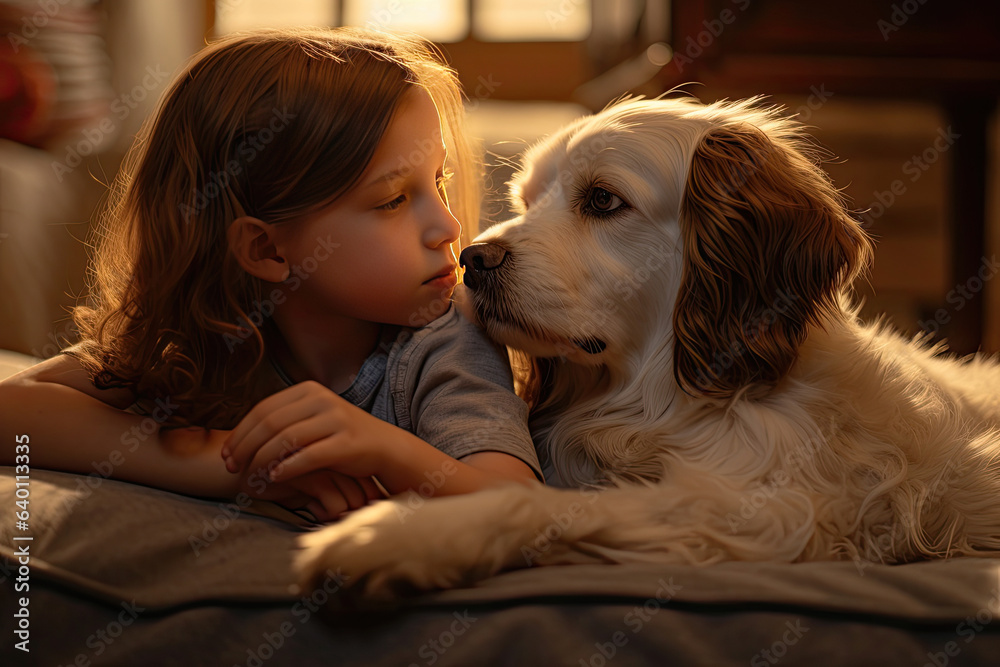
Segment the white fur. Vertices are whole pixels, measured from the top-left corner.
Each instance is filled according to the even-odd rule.
[[[683,268],[680,213],[692,153],[707,131],[722,125],[752,124],[781,147],[801,130],[771,110],[758,110],[752,102],[705,106],[684,100],[630,100],[574,124],[530,151],[512,189],[522,214],[477,238],[509,249],[511,263],[489,312],[504,316],[483,321],[494,338],[539,357],[555,357],[550,400],[533,427],[551,485],[578,489],[510,486],[461,497],[420,501],[408,512],[405,498],[378,504],[306,538],[301,563],[306,581],[330,567],[364,579],[370,593],[389,593],[401,585],[420,589],[458,585],[511,567],[593,561],[650,561],[706,564],[729,560],[792,561],[834,559],[895,563],[930,557],[995,554],[1000,548],[1000,369],[992,358],[953,359],[920,340],[907,341],[885,326],[861,324],[844,290],[809,328],[791,369],[767,391],[739,391],[724,400],[685,393],[674,379],[672,320]],[[631,207],[615,219],[590,219],[581,213],[581,200],[595,183],[617,194]],[[598,337],[608,345],[599,355],[585,352],[577,341]]]

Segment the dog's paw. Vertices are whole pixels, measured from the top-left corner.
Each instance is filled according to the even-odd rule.
[[[339,522],[299,538],[300,552],[295,563],[301,586],[307,590],[314,587],[326,572],[334,571],[342,575],[345,587],[373,599],[387,599],[429,590],[455,587],[489,576],[502,568],[506,556],[496,539],[497,524],[490,519],[503,511],[502,498],[495,493],[482,492],[463,496],[426,500],[415,493],[376,503],[351,514]]]

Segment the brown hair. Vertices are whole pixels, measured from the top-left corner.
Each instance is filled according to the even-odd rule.
[[[90,274],[90,303],[75,308],[74,317],[83,339],[75,352],[98,388],[127,387],[141,400],[168,398],[178,406],[167,424],[232,427],[257,399],[253,374],[264,357],[264,338],[250,313],[264,301],[264,285],[241,268],[227,244],[227,228],[236,218],[247,215],[272,223],[294,221],[323,208],[351,188],[370,160],[402,95],[415,84],[427,89],[439,112],[453,178],[448,190],[452,210],[464,224],[463,242],[474,235],[479,205],[479,175],[462,128],[462,99],[455,75],[426,41],[344,28],[329,30],[274,30],[236,35],[213,43],[199,53],[175,81],[141,131],[113,187],[110,202],[97,230],[97,248]]]
[[[697,395],[727,398],[744,387],[771,388],[790,368],[806,335],[807,325],[821,322],[823,314],[834,311],[840,290],[869,265],[872,251],[871,242],[864,230],[849,216],[839,193],[814,161],[816,150],[802,137],[786,137],[774,142],[757,127],[745,125],[713,129],[705,135],[694,152],[682,203],[680,218],[684,252],[683,275],[674,315],[674,371],[678,385]]]

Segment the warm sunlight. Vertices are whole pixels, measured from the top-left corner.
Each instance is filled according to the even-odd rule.
[[[475,3],[474,24],[473,29],[476,37],[484,41],[577,41],[585,39],[590,34],[591,24],[590,0],[479,0]]]
[[[215,33],[219,35],[240,31],[269,27],[286,27],[303,25],[324,26],[336,25],[338,4],[338,0],[283,0],[279,4],[269,0],[216,0]]]
[[[473,38],[485,41],[579,41],[587,38],[591,29],[591,0],[474,0],[471,4],[466,0],[285,0],[279,4],[266,0],[216,0],[216,34],[220,35],[249,29],[298,25],[353,25],[388,31],[414,32],[434,41],[444,43],[462,41],[472,33]]]
[[[462,40],[469,32],[469,21],[466,0],[346,0],[344,4],[343,25],[357,25],[381,30],[418,33],[431,40],[439,42],[452,42]]]

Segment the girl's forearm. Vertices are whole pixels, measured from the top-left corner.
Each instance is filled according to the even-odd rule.
[[[411,490],[425,496],[432,495],[439,496],[465,494],[490,487],[513,482],[529,484],[535,481],[534,475],[527,465],[513,456],[497,452],[487,452],[470,455],[458,461],[410,433],[405,433],[398,442],[387,446],[385,465],[377,478],[389,493],[396,494]]]
[[[28,380],[0,383],[0,464],[11,465],[15,463],[15,437],[28,435],[30,446],[30,466],[135,482],[184,494],[213,497],[230,497],[236,492],[237,479],[227,472],[219,455],[222,439],[209,437],[210,432],[184,434],[187,442],[202,440],[200,447],[189,447],[185,453],[170,449],[162,436],[160,426],[170,408],[169,400],[150,416],[139,416],[120,410],[73,388],[56,383]]]

